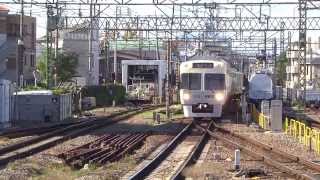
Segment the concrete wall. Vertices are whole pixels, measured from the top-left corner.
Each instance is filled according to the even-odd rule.
[[[87,30],[83,30],[82,32],[70,32],[64,33],[63,38],[63,46],[62,44],[63,51],[70,52],[72,52],[78,55],[78,63],[77,72],[76,76],[84,77],[85,78],[88,85],[98,85],[99,81],[99,52],[100,50],[99,45],[98,32],[96,29],[93,33],[92,48],[92,73],[90,77],[89,68],[89,45],[88,34]]]

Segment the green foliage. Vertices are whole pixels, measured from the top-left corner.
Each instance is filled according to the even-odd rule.
[[[288,60],[286,56],[286,55],[285,51],[284,53],[280,54],[279,59],[276,63],[276,69],[277,81],[277,85],[283,86],[285,84],[286,78],[286,67],[288,63]]]
[[[62,88],[55,88],[51,89],[54,95],[59,95],[68,93],[72,92],[68,89]],[[25,91],[29,91],[42,90],[46,90],[46,88],[45,87],[37,86],[38,87],[32,86],[27,86],[22,89]]]
[[[24,91],[28,91],[41,90],[45,90],[45,88],[43,87],[38,86],[36,87],[32,85],[30,85],[23,88]]]
[[[54,95],[58,95],[70,93],[71,91],[69,89],[61,88],[53,88],[52,91]]]
[[[57,78],[59,82],[65,82],[71,80],[71,79],[76,73],[76,68],[78,64],[78,55],[77,55],[73,53],[62,53],[64,54],[59,54],[56,62],[56,66]]]
[[[116,104],[121,104],[125,102],[126,98],[125,95],[126,97],[125,87],[121,85],[107,84],[109,85],[101,86],[88,86],[83,88],[82,95],[84,97],[95,97],[96,99],[97,106],[111,105],[113,100],[115,100]]]
[[[40,83],[44,84],[46,87],[47,81],[46,83],[47,79],[46,77],[47,73],[47,67],[46,63],[47,59],[46,61],[47,57],[47,50],[45,50],[37,60],[37,68],[39,71],[41,79],[41,82]]]
[[[70,80],[76,73],[76,68],[78,64],[78,55],[77,55],[73,53],[61,53],[59,50],[57,60],[55,63],[56,70],[57,76],[57,80],[60,82],[65,82]],[[47,83],[47,50],[44,50],[40,57],[37,60],[37,69],[39,70],[41,78],[41,83],[46,85]],[[55,62],[54,61],[54,57],[48,58],[50,58],[51,66],[55,65],[51,63]]]

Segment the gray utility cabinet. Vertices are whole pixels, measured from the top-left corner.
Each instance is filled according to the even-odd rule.
[[[50,94],[29,93],[20,94],[16,95],[17,111],[14,112],[14,121],[18,123],[20,122],[23,123],[24,121],[45,122],[55,122],[64,120],[72,116],[72,98],[71,94],[56,95]]]
[[[12,117],[13,103],[13,96],[12,96],[14,88],[10,81],[6,80],[0,79],[0,127],[8,126],[10,125],[10,121]]]
[[[281,131],[282,129],[282,101],[280,100],[272,100],[271,103],[271,107],[270,111],[271,117],[271,130],[274,131]]]

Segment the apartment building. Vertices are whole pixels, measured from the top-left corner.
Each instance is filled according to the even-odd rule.
[[[307,44],[306,65],[306,69],[307,89],[312,90],[320,90],[320,39],[314,39],[308,38]],[[289,88],[297,88],[301,74],[298,63],[298,42],[293,42],[289,47],[287,52],[287,56],[289,61],[288,65],[286,68],[286,75],[287,73],[286,82],[286,87]]]
[[[33,72],[36,68],[36,57],[35,59],[36,51],[36,18],[29,16],[23,16],[23,36],[24,48],[23,61],[17,62],[17,54],[18,41],[20,30],[20,15],[16,14],[10,14],[9,9],[2,5],[0,5],[0,79],[6,79],[12,81],[17,81],[17,68],[19,65],[23,68],[24,84],[31,84],[33,81]]]

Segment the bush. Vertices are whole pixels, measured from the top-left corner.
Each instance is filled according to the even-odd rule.
[[[71,90],[64,88],[53,88],[52,91],[54,95],[58,95],[70,93],[71,91]]]
[[[23,87],[22,91],[23,90],[24,91],[28,91],[41,90],[45,90],[45,88],[38,86],[36,87],[32,85],[28,85],[30,86]]]
[[[50,89],[54,95],[59,95],[69,93],[71,92],[71,90],[63,88],[54,88]],[[48,90],[44,87],[38,86],[37,87],[33,86],[27,86],[23,88],[24,91],[28,91],[43,90]]]
[[[97,106],[111,105],[113,100],[115,100],[116,104],[122,104],[125,102],[126,98],[125,95],[126,97],[125,87],[121,85],[107,84],[109,85],[101,86],[87,86],[83,88],[82,93],[82,97],[95,97]]]

